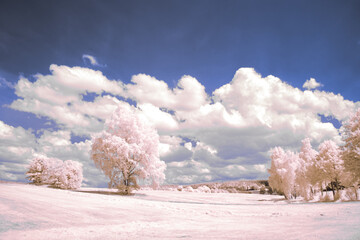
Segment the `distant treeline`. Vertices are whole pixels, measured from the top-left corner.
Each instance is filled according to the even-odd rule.
[[[167,190],[172,190],[192,192],[201,192],[222,193],[250,193],[254,192],[263,194],[267,193],[271,194],[273,192],[269,186],[268,180],[235,180],[237,181],[217,182],[203,183],[187,185],[165,185],[160,188]]]

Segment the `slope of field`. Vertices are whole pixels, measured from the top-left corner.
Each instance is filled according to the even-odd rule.
[[[0,183],[0,239],[154,239],[172,239],[181,238],[204,239],[360,239],[360,202],[326,203],[288,203],[279,196],[261,195],[257,194],[201,193],[161,191],[139,191],[133,196],[121,196],[105,192],[101,194],[96,193],[100,189],[84,189],[80,192],[61,190],[22,184]]]

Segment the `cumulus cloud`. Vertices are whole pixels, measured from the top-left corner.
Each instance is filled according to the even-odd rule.
[[[141,110],[141,112],[150,123],[160,132],[165,132],[173,130],[178,128],[178,123],[176,119],[170,114],[153,105],[150,103],[145,103],[143,104],[139,104],[138,106]]]
[[[36,137],[32,133],[32,132],[21,127],[15,127],[8,125],[1,121],[0,122],[0,175],[2,179],[13,180],[24,180],[24,173],[26,169],[26,166],[30,160],[35,148],[36,144]]]
[[[30,112],[40,116],[46,116],[65,128],[71,128],[76,134],[87,135],[102,129],[102,124],[111,114],[116,108],[120,101],[115,97],[109,95],[117,95],[121,96],[123,92],[123,86],[122,82],[107,79],[100,71],[95,71],[87,68],[50,65],[51,75],[43,75],[39,74],[35,75],[35,82],[32,82],[22,76],[15,87],[15,93],[19,98],[10,105],[11,108],[21,111]],[[90,102],[83,100],[83,95],[89,93],[93,93],[97,95],[94,101]]]
[[[308,90],[315,89],[323,85],[321,85],[321,84],[317,82],[314,78],[310,78],[309,80],[305,80],[307,81],[303,84],[303,88],[307,89]]]
[[[170,88],[166,82],[144,74],[134,75],[128,85],[120,81],[110,80],[101,72],[86,68],[51,65],[49,75],[36,74],[33,82],[21,76],[15,88],[18,98],[9,106],[14,109],[33,113],[39,116],[47,117],[57,123],[59,130],[51,132],[46,130],[37,138],[30,132],[20,127],[16,128],[3,124],[1,133],[8,145],[4,145],[2,160],[0,168],[3,178],[12,179],[17,177],[16,167],[23,166],[27,161],[19,160],[25,155],[31,156],[32,152],[41,152],[51,157],[57,157],[64,160],[78,160],[84,164],[86,184],[96,186],[107,181],[95,167],[89,155],[91,140],[86,140],[76,143],[71,142],[71,135],[77,135],[90,137],[103,129],[103,124],[119,104],[130,105],[125,99],[131,99],[140,113],[157,129],[160,135],[160,156],[168,165],[166,172],[167,183],[189,183],[242,178],[266,178],[270,160],[268,152],[271,147],[280,146],[296,151],[301,145],[301,140],[306,137],[312,138],[315,147],[324,140],[331,139],[341,142],[338,129],[332,124],[322,122],[319,115],[330,116],[341,122],[349,116],[360,104],[344,99],[341,95],[317,90],[300,90],[272,75],[264,77],[251,68],[242,68],[237,71],[231,81],[217,89],[211,94],[206,93],[205,88],[198,80],[190,76],[183,76],[174,88]],[[83,96],[92,95],[90,99]]]
[[[167,83],[145,74],[140,74],[132,77],[131,84],[126,85],[127,92],[127,96],[140,104],[149,103],[160,108],[176,109],[176,111],[187,111],[196,110],[208,102],[208,97],[205,91],[205,87],[194,78],[190,76],[184,76],[180,79],[176,88],[174,89],[169,89]]]

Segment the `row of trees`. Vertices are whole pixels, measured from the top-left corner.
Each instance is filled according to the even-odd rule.
[[[270,175],[269,180],[269,185],[276,191],[282,194],[288,199],[299,196],[299,195],[308,200],[313,198],[316,192],[321,191],[329,186],[332,190],[335,200],[335,190],[338,192],[341,187],[353,187],[355,191],[355,196],[358,200],[357,191],[360,181],[360,109],[343,125],[343,138],[346,144],[340,147],[332,140],[325,141],[319,145],[318,151],[314,150],[311,145],[309,137],[303,140],[300,153],[295,153],[290,151],[286,151],[279,147],[272,149],[271,160],[272,158],[271,167],[269,170]]]
[[[35,184],[41,185],[44,184],[50,185],[57,188],[66,189],[76,189],[80,187],[83,179],[82,168],[82,164],[76,161],[68,160],[63,162],[62,160],[54,158],[50,158],[43,156],[39,156],[34,158],[30,164],[26,173],[28,179]]]

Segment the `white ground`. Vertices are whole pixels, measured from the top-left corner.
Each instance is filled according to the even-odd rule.
[[[360,239],[360,202],[324,203],[287,203],[279,196],[260,195],[256,194],[202,193],[159,191],[138,191],[135,196],[126,196],[76,192],[22,184],[0,183],[0,239],[154,239],[171,239],[182,238],[207,239]],[[96,189],[83,189],[84,192]]]

